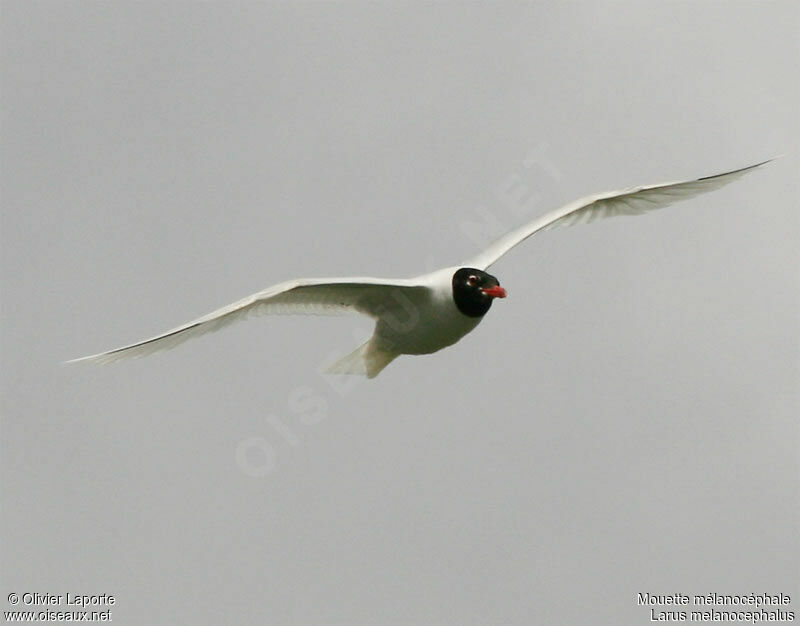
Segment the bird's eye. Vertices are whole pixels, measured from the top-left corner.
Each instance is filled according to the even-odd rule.
[[[477,276],[475,275],[470,275],[468,278],[468,283],[473,286],[478,284],[479,280]]]

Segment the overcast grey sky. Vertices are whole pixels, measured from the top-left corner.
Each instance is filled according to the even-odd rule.
[[[800,598],[799,482],[798,182],[800,7],[796,2],[279,3],[253,2],[3,2],[2,9],[2,449],[0,605],[11,592],[114,594],[117,624],[645,624],[650,617],[636,593],[789,593]],[[59,362],[153,335],[279,281],[300,276],[350,275],[409,276],[465,259],[479,248],[470,223],[507,227],[590,192],[715,173],[781,153],[788,156],[722,190],[641,218],[616,219],[537,235],[492,267],[510,293],[462,343],[432,356],[399,358],[374,381],[332,381],[316,373],[328,357],[351,350],[370,325],[360,318],[261,317],[148,358],[107,367],[60,367]]]

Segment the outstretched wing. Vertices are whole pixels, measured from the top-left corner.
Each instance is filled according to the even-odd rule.
[[[392,309],[397,301],[409,301],[398,296],[402,293],[408,295],[428,288],[415,280],[389,280],[373,278],[332,278],[328,279],[301,279],[280,283],[169,331],[154,337],[109,351],[68,361],[68,363],[87,361],[107,363],[126,358],[135,358],[174,347],[191,338],[216,330],[252,315],[269,314],[292,314],[335,315],[356,312],[375,318]]]
[[[722,187],[773,159],[756,164],[720,174],[692,180],[666,183],[638,187],[588,196],[539,217],[515,230],[508,233],[496,241],[476,257],[464,263],[464,267],[473,267],[485,270],[515,246],[537,232],[561,226],[569,226],[582,223],[589,223],[597,219],[622,215],[639,215]]]

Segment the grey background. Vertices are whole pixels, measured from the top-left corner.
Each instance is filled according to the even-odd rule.
[[[2,604],[9,592],[113,593],[113,622],[123,624],[642,624],[650,619],[635,593],[798,593],[798,307],[798,4],[793,2],[450,4],[371,3],[5,2],[2,10]],[[376,380],[344,388],[316,373],[326,357],[351,350],[368,323],[357,318],[260,318],[147,359],[105,367],[61,367],[58,362],[150,336],[285,278],[323,275],[410,276],[469,257],[479,246],[464,230],[482,219],[509,229],[527,217],[511,210],[502,189],[515,188],[533,215],[590,192],[713,173],[786,152],[787,157],[727,188],[652,215],[547,232],[531,240],[492,268],[511,293],[470,337],[436,356],[399,358]]]

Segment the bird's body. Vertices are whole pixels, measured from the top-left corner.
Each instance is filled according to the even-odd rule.
[[[507,296],[497,279],[485,270],[512,248],[537,232],[555,227],[593,221],[597,218],[640,214],[721,187],[764,163],[759,164],[717,175],[686,181],[646,186],[589,196],[537,218],[502,237],[478,255],[461,265],[448,267],[410,279],[350,278],[300,279],[278,284],[158,336],[110,351],[74,360],[81,361],[110,362],[125,358],[142,356],[172,347],[195,336],[213,331],[254,314],[336,314],[355,312],[374,318],[376,324],[372,337],[350,354],[330,367],[329,373],[376,375],[398,356],[430,354],[454,344],[477,327],[495,299]]]
[[[430,354],[455,343],[475,328],[483,318],[482,316],[470,317],[459,311],[453,298],[452,287],[452,276],[459,268],[453,267],[439,270],[416,278],[424,287],[413,294],[406,300],[401,293],[392,294],[396,304],[390,315],[383,315],[375,329],[375,336],[382,343],[395,344],[402,354],[417,355]]]
[[[388,295],[385,308],[379,312],[374,333],[370,340],[355,352],[364,349],[364,357],[368,366],[364,373],[371,377],[375,375],[397,356],[430,354],[452,345],[474,329],[484,316],[467,316],[458,309],[452,295],[452,276],[459,268],[453,267],[440,270],[412,279],[419,284],[419,288],[411,290],[396,290]],[[353,373],[352,367],[345,367],[343,363],[330,368],[330,373]],[[374,368],[381,363],[380,370]]]

